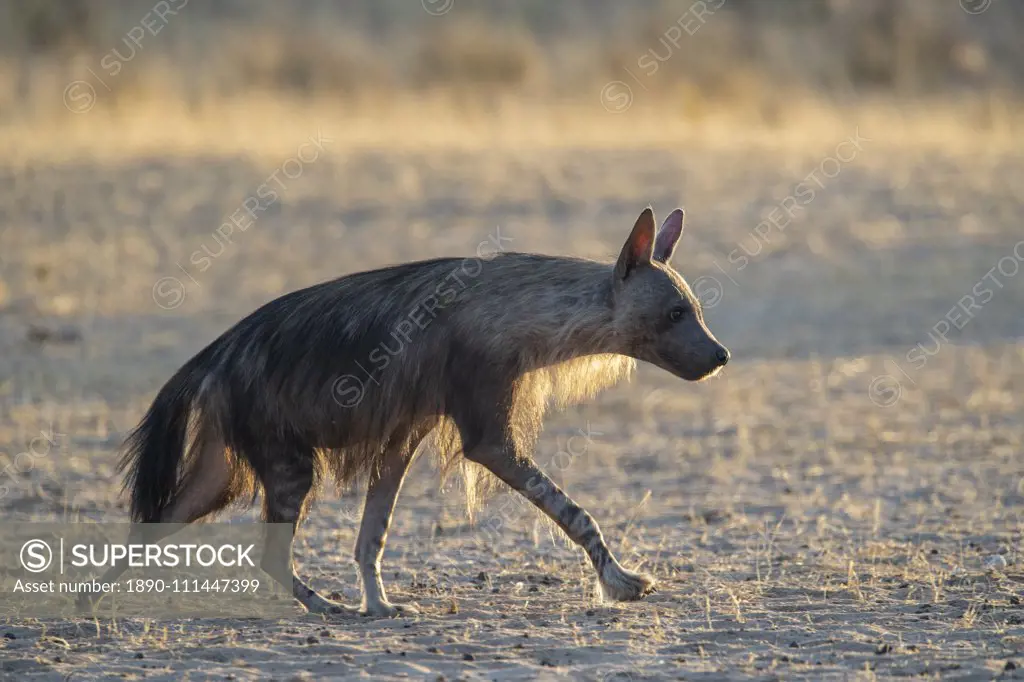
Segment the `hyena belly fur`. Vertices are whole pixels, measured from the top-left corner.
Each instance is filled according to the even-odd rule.
[[[620,600],[638,599],[654,589],[652,578],[625,570],[612,556],[595,521],[534,465],[531,454],[546,408],[586,399],[630,375],[637,359],[651,361],[691,380],[697,364],[705,377],[719,367],[702,356],[718,344],[703,325],[699,305],[681,277],[666,264],[682,224],[665,251],[664,225],[657,244],[649,208],[638,220],[617,264],[507,252],[488,259],[441,258],[350,275],[280,297],[246,317],[187,362],[161,389],[140,425],[129,435],[121,463],[135,523],[192,523],[238,500],[252,502],[261,490],[265,521],[298,526],[322,477],[331,476],[341,487],[365,477],[368,490],[355,551],[363,585],[362,607],[347,607],[322,597],[296,576],[290,564],[263,567],[291,587],[296,598],[311,612],[393,615],[415,609],[389,603],[381,580],[380,562],[392,513],[406,472],[422,441],[430,435],[443,475],[459,469],[465,476],[471,505],[480,489],[497,479],[526,496],[588,554],[606,596]],[[654,351],[666,296],[683,301],[710,341],[668,360]],[[648,307],[657,319],[639,319]]]

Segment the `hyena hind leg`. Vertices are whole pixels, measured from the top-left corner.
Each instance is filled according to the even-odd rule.
[[[282,448],[276,451],[269,449],[263,451],[258,473],[264,489],[264,503],[263,516],[266,523],[291,523],[291,531],[286,547],[274,546],[270,537],[275,537],[268,528],[266,546],[261,568],[286,588],[291,590],[294,596],[309,612],[324,614],[349,614],[357,612],[357,608],[345,605],[322,596],[298,577],[294,570],[292,559],[292,544],[314,482],[313,451],[301,452]]]
[[[224,442],[218,438],[204,443],[197,453],[174,499],[161,515],[160,523],[191,523],[221,510],[231,502],[235,493],[232,489],[233,473]]]
[[[361,611],[364,615],[390,617],[415,614],[419,612],[414,606],[393,604],[387,599],[381,576],[381,560],[394,508],[406,473],[414,457],[420,437],[411,441],[407,451],[390,453],[384,458],[379,470],[372,472],[370,476],[361,524],[355,550],[355,558],[360,570],[363,592],[363,600]]]
[[[232,501],[235,492],[232,488],[233,474],[223,441],[217,438],[204,443],[199,449],[175,496],[154,523],[131,523],[126,544],[153,544],[170,536],[188,524],[219,511]],[[130,567],[126,560],[109,567],[97,580],[101,583],[113,583]],[[102,595],[80,593],[77,599],[78,608],[88,612],[102,599]],[[183,524],[176,527],[166,524]]]

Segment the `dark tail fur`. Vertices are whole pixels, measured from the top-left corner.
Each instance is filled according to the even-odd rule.
[[[127,437],[118,470],[127,473],[124,483],[124,490],[129,492],[131,517],[135,522],[159,522],[163,512],[171,503],[179,489],[190,439],[190,419],[196,404],[206,374],[201,368],[202,364],[198,356],[180,369],[160,390],[142,421]],[[205,429],[199,428],[197,435]]]

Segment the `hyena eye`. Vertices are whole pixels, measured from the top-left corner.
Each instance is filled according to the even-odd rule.
[[[678,322],[684,319],[687,313],[686,309],[680,306],[678,306],[671,309],[669,313],[669,318],[671,322]]]

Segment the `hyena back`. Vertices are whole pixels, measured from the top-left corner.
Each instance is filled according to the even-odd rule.
[[[389,603],[381,580],[380,563],[391,515],[406,472],[424,438],[432,436],[442,471],[481,467],[531,501],[587,552],[606,596],[618,600],[637,600],[654,589],[652,578],[624,569],[611,554],[594,519],[563,492],[534,464],[531,452],[547,406],[583,400],[629,375],[638,360],[650,362],[690,381],[714,375],[730,356],[705,326],[701,307],[684,280],[668,264],[683,229],[683,211],[676,209],[658,231],[650,208],[641,213],[615,265],[579,259],[504,252],[489,259],[436,259],[350,275],[283,296],[254,311],[187,362],[159,392],[141,423],[128,437],[122,462],[135,523],[191,523],[218,511],[237,499],[253,502],[257,490],[263,493],[263,519],[298,526],[323,475],[343,486],[365,475],[367,494],[355,552],[364,590],[362,608],[342,606],[316,593],[287,566],[264,566],[273,575],[289,575],[294,596],[311,612],[393,615],[413,609]]]

